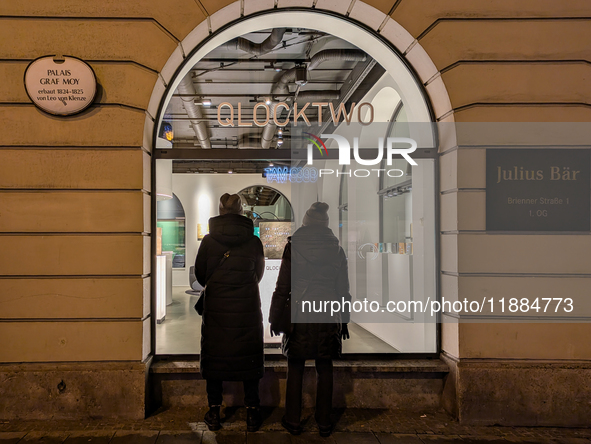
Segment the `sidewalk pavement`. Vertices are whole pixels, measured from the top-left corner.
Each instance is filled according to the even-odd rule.
[[[332,437],[322,439],[318,434],[311,410],[304,410],[303,415],[304,434],[293,436],[284,431],[279,422],[284,409],[274,408],[263,409],[265,421],[259,432],[246,433],[245,408],[226,408],[223,414],[225,418],[222,431],[210,432],[202,421],[205,409],[176,409],[160,410],[145,420],[137,421],[100,420],[80,421],[53,420],[49,421],[0,421],[0,444],[178,444],[243,444],[405,444],[433,444],[452,443],[475,444],[479,443],[494,444],[522,443],[533,444],[591,444],[591,428],[508,427],[494,426],[462,426],[443,411],[416,412],[374,409],[344,409],[335,411],[338,423]]]

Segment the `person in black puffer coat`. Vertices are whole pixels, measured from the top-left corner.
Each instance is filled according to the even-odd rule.
[[[264,256],[262,242],[254,234],[253,221],[242,215],[242,205],[240,196],[225,193],[220,200],[220,216],[209,219],[209,234],[204,237],[197,255],[195,265],[196,278],[202,286],[206,286],[202,316],[200,370],[206,384],[210,409],[205,416],[205,422],[212,431],[220,428],[220,407],[222,403],[222,381],[243,381],[247,411],[247,429],[255,432],[261,424],[259,389],[259,381],[264,373],[264,353],[262,312],[258,285],[264,273]]]
[[[281,314],[287,298],[291,295],[292,313],[292,322],[291,331],[284,332],[282,343],[283,354],[288,357],[288,368],[286,390],[286,413],[282,420],[283,425],[291,434],[299,434],[301,430],[300,422],[302,397],[302,383],[305,363],[306,359],[314,359],[317,373],[316,413],[315,418],[322,436],[329,436],[333,428],[330,417],[332,409],[333,379],[333,359],[340,357],[342,348],[341,340],[349,338],[348,326],[350,313],[346,311],[331,316],[329,303],[327,312],[309,315],[302,315],[302,301],[313,301],[324,305],[324,301],[351,301],[349,290],[347,260],[338,240],[328,226],[329,219],[327,211],[329,207],[326,203],[315,202],[305,214],[302,227],[297,230],[290,239],[284,250],[280,271],[275,291],[273,295],[269,319],[272,333],[278,334]]]

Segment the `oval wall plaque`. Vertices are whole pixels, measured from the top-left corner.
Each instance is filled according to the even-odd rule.
[[[96,77],[91,67],[82,60],[67,56],[58,59],[51,56],[44,56],[32,62],[25,71],[25,87],[28,95],[34,104],[42,110],[53,115],[65,116],[79,113],[91,105],[95,97],[97,88]]]

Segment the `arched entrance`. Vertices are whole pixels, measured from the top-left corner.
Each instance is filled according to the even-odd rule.
[[[334,232],[346,238],[353,299],[375,301],[381,304],[436,299],[435,134],[431,127],[432,115],[424,90],[407,63],[384,39],[340,16],[306,10],[279,10],[246,18],[222,29],[199,44],[178,68],[162,98],[156,121],[156,134],[161,133],[162,122],[171,122],[174,134],[172,147],[155,144],[155,159],[173,159],[177,174],[199,176],[195,190],[217,190],[193,199],[199,213],[195,225],[195,248],[187,247],[187,262],[191,260],[206,229],[206,218],[216,215],[215,206],[221,188],[204,185],[210,182],[234,183],[241,174],[266,176],[267,169],[280,165],[285,175],[270,175],[289,191],[295,229],[311,202],[322,200],[329,202]],[[406,178],[406,201],[410,201],[411,189],[416,201],[414,205],[397,205],[400,229],[390,230],[390,222],[383,214],[384,200],[394,197],[392,190],[384,189],[384,183],[395,189],[399,181],[384,182],[380,176],[364,181],[352,164],[347,187],[348,233],[344,236],[338,222],[343,190],[339,176],[308,180],[293,179],[303,170],[301,162],[293,164],[294,141],[301,133],[296,124],[281,124],[296,115],[305,120],[314,118],[310,111],[302,111],[303,102],[316,108],[317,133],[331,133],[363,138],[374,133],[358,122],[365,118],[362,112],[352,113],[356,103],[371,103],[375,130],[386,137],[403,132],[419,141],[418,165],[414,175],[419,181]],[[400,310],[387,320],[358,319],[357,343],[351,341],[350,353],[436,353],[437,331],[434,319],[412,317]],[[338,164],[333,159],[320,161],[315,167],[328,170]],[[396,274],[401,290],[397,291],[385,277]],[[349,115],[354,125],[345,124],[345,116],[334,118],[341,110]],[[386,240],[382,234],[396,231],[398,237]],[[366,255],[362,249],[371,245],[372,255]],[[331,116],[334,122],[330,128],[324,125]],[[403,341],[403,337],[414,337],[416,341]],[[404,113],[393,113],[403,107]]]

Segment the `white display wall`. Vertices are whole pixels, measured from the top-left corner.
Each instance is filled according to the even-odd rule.
[[[388,300],[421,301],[434,300],[436,296],[435,183],[434,160],[425,159],[412,169],[412,193],[397,198],[404,200],[403,211],[414,228],[413,245],[414,255],[401,255],[389,253],[368,254],[366,245],[377,245],[380,241],[380,219],[385,225],[398,223],[389,211],[385,214],[380,213],[379,196],[380,182],[377,177],[352,177],[347,180],[348,203],[347,245],[343,245],[348,257],[349,279],[353,300],[363,300],[383,302],[383,292],[387,291]],[[380,322],[369,322],[353,314],[351,320],[402,353],[432,353],[437,351],[435,318],[418,313],[411,317],[406,313],[396,314],[380,318]],[[393,88],[395,84],[391,76],[386,74],[377,82],[360,102],[370,102],[374,105],[375,122],[385,122],[381,125],[365,126],[341,124],[334,132],[347,138],[359,137],[361,146],[375,146],[377,136],[383,136],[385,132],[376,135],[376,131],[386,127],[401,98]],[[329,204],[330,229],[339,236],[339,211],[341,178],[333,174],[320,178],[316,183],[292,186],[292,205],[304,209],[318,199]],[[428,127],[420,127],[424,132],[418,132],[411,126],[409,135],[423,147],[431,146],[432,136]],[[340,172],[342,168],[336,159],[326,160],[314,160],[314,166]],[[329,149],[339,147],[331,138],[325,142]],[[385,291],[383,287],[384,278],[383,273],[388,273],[388,287]],[[352,161],[349,169],[367,168]]]

